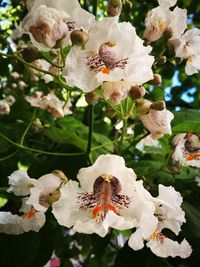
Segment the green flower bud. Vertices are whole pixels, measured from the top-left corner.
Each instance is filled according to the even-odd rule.
[[[85,32],[81,30],[75,30],[71,32],[70,37],[73,45],[76,45],[81,46],[86,44],[89,39],[89,37],[88,33]]]

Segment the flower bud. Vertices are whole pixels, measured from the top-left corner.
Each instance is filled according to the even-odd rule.
[[[88,104],[94,104],[100,97],[95,91],[91,91],[93,92],[90,92],[85,95],[85,99]]]
[[[158,74],[154,74],[154,76],[152,80],[148,81],[149,84],[156,85],[160,85],[162,81],[162,79],[160,75]]]
[[[166,107],[165,101],[161,100],[159,101],[157,101],[151,104],[150,107],[152,109],[158,110],[161,111],[167,108]]]
[[[110,4],[108,6],[107,12],[108,16],[113,17],[119,15],[121,13],[122,7],[121,5],[116,7]]]
[[[132,2],[128,0],[124,0],[123,3],[123,5],[124,9],[128,10],[132,9],[133,5],[133,3]]]
[[[55,170],[51,172],[58,177],[59,177],[62,182],[67,182],[68,180],[68,179],[65,175],[61,170]]]
[[[136,104],[137,112],[140,113],[144,114],[148,112],[150,108],[151,102],[143,98],[136,100]]]
[[[131,87],[131,88],[129,92],[130,97],[134,100],[135,99],[143,98],[146,93],[146,91],[144,87],[140,86],[135,86]]]
[[[27,47],[29,48],[25,48],[22,52],[22,53],[24,60],[28,62],[29,63],[30,63],[38,59],[42,58],[42,56],[41,52],[37,50],[38,49],[31,47]]]
[[[71,32],[70,37],[73,45],[76,45],[81,46],[86,44],[89,38],[89,37],[88,33],[85,32],[81,30],[75,30]]]
[[[8,115],[10,112],[10,108],[9,104],[5,102],[3,101],[4,100],[0,101],[0,115]]]

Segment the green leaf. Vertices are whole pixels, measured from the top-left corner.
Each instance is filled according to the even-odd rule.
[[[175,133],[187,132],[189,131],[200,132],[200,111],[187,109],[189,110],[184,110],[177,112],[174,113],[175,117],[173,121],[172,122],[172,131]]]

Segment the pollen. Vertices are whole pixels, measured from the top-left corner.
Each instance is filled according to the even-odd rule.
[[[103,67],[101,70],[102,73],[105,74],[110,74],[110,69],[106,68],[108,67]]]

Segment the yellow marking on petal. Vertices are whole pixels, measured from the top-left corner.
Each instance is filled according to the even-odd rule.
[[[151,238],[152,240],[156,240],[158,235],[158,231],[157,233],[156,231],[152,233]]]
[[[106,45],[110,47],[113,47],[117,44],[116,41],[112,40],[112,41],[105,42]]]
[[[159,23],[159,28],[161,31],[165,29],[166,25],[163,23]]]
[[[107,182],[111,182],[111,181],[113,177],[113,176],[108,174],[104,174],[100,176]]]
[[[104,74],[110,74],[110,69],[109,69],[105,67],[101,69],[101,72]]]
[[[193,59],[193,57],[191,56],[189,57],[188,58],[188,62],[191,63],[192,63]]]

